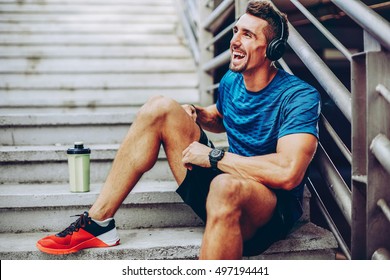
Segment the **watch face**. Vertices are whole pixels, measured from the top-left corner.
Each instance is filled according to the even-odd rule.
[[[215,150],[212,150],[211,155],[213,157],[219,157],[221,155],[222,151],[217,149],[213,149]]]

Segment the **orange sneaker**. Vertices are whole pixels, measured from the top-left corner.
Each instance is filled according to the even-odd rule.
[[[74,253],[86,248],[103,247],[108,247],[118,245],[120,242],[116,228],[114,219],[111,220],[107,226],[100,226],[89,217],[88,212],[84,212],[77,220],[64,230],[56,234],[45,237],[39,240],[36,244],[37,248],[41,251],[50,254],[67,254]]]

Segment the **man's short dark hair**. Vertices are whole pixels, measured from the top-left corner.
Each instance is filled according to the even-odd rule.
[[[281,13],[275,10],[275,9],[269,1],[259,0],[253,0],[249,1],[246,9],[246,13],[255,16],[264,20],[268,22],[269,27],[264,30],[267,41],[270,42],[276,37],[281,35],[281,26],[282,28],[280,17],[284,22],[285,29],[283,38],[287,39],[289,32],[288,33],[287,16],[283,13]]]

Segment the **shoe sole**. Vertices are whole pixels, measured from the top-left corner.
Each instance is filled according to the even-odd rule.
[[[83,242],[71,248],[63,249],[54,249],[48,248],[41,246],[38,242],[36,245],[39,250],[43,252],[48,254],[59,255],[64,255],[68,254],[75,253],[81,250],[90,248],[94,248],[111,247],[116,246],[120,244],[120,240],[116,241],[116,243],[112,245],[109,245],[100,240],[100,239],[96,237],[89,240]]]

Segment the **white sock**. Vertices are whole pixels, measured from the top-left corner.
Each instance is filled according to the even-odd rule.
[[[109,226],[108,225],[113,218],[109,218],[103,221],[98,221],[94,219],[92,219],[94,222],[103,227]]]

